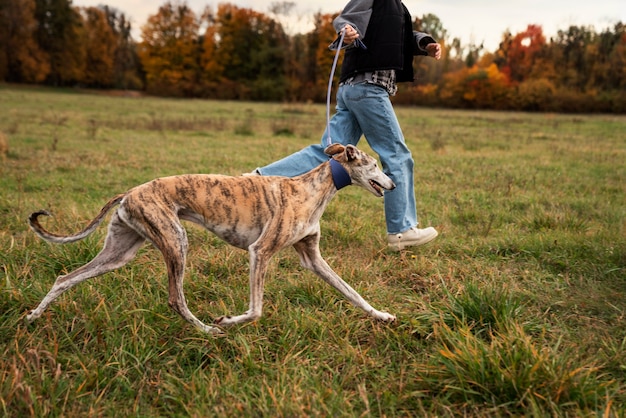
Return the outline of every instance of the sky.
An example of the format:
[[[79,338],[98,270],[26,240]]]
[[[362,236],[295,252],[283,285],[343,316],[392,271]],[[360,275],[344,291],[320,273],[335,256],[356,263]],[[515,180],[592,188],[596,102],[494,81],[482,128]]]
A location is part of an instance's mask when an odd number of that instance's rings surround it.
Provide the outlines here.
[[[626,23],[626,0],[598,0],[592,1],[570,0],[403,0],[413,17],[431,13],[439,17],[450,38],[459,37],[464,46],[471,42],[477,45],[483,43],[486,51],[492,52],[496,50],[504,32],[509,31],[514,34],[521,32],[530,24],[540,25],[547,39],[557,34],[558,30],[566,30],[570,26],[593,26],[596,32],[609,28],[619,21]],[[73,0],[74,6],[95,6],[105,4],[122,12],[132,21],[134,38],[140,41],[140,27],[146,23],[149,16],[157,13],[159,6],[167,1],[141,0]],[[329,0],[290,0],[297,5],[292,11],[290,21],[280,21],[290,33],[307,32],[312,29],[312,18],[315,13],[339,13],[348,0],[333,1]],[[278,0],[186,0],[187,5],[199,15],[207,5],[215,9],[219,3],[231,3],[243,8],[250,8],[269,15],[270,4],[282,2]]]

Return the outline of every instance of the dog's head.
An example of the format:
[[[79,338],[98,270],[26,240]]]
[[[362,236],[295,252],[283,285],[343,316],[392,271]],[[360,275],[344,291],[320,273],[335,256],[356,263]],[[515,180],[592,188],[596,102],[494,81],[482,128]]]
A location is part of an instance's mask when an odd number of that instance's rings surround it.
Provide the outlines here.
[[[378,197],[382,197],[385,190],[392,190],[396,187],[393,181],[379,169],[376,159],[359,150],[352,145],[332,144],[325,149],[325,153],[340,163],[348,173],[353,183],[362,187]]]

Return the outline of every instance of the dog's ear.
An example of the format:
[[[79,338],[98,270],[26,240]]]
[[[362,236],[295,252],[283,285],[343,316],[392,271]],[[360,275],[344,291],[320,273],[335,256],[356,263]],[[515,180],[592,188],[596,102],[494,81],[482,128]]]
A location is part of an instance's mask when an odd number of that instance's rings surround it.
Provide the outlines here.
[[[345,148],[342,144],[334,143],[330,145],[324,150],[325,154],[332,157],[333,156],[344,152]]]
[[[354,160],[358,158],[358,154],[359,152],[355,146],[351,145],[347,145],[345,150],[346,154],[347,160],[350,161]]]

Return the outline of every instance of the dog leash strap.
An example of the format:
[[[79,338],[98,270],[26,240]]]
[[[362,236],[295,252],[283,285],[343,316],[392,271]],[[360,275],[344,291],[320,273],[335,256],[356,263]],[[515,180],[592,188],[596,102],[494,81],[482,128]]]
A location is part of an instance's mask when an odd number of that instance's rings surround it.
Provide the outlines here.
[[[326,146],[330,146],[332,143],[330,125],[330,106],[332,89],[333,79],[337,64],[340,51],[341,51],[345,34],[345,27],[341,32],[337,49],[335,55],[330,74],[328,85],[327,93],[326,114],[327,131]]]
[[[330,164],[332,177],[335,187],[339,190],[343,188],[352,184],[350,176],[344,167],[338,161],[331,157]]]

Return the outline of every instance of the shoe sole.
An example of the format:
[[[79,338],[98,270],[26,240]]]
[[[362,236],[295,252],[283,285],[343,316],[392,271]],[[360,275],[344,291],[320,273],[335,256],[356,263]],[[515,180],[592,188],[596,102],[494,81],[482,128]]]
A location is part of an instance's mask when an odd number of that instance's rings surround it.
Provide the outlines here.
[[[406,248],[407,247],[424,245],[434,240],[438,236],[438,232],[434,231],[436,232],[432,235],[424,238],[424,239],[417,241],[410,241],[393,243],[389,243],[388,246],[391,250],[398,252]]]

